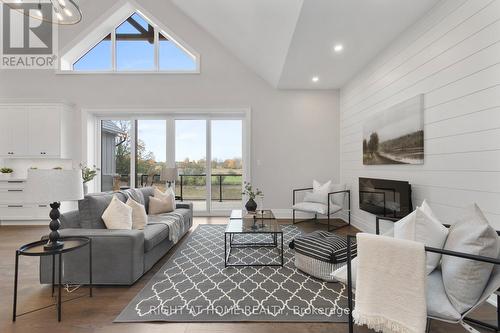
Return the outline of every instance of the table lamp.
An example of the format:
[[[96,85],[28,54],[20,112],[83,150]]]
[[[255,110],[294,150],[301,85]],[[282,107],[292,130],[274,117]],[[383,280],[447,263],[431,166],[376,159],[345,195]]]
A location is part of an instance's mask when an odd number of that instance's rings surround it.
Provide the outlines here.
[[[35,169],[29,169],[26,187],[26,201],[33,203],[50,203],[51,210],[49,216],[51,220],[49,227],[51,231],[49,235],[49,239],[44,248],[47,251],[63,248],[64,243],[60,240],[58,229],[60,228],[60,222],[59,220],[60,214],[59,210],[61,201],[73,201],[83,199],[83,183],[81,170],[71,170],[51,169],[47,170]]]
[[[160,175],[160,181],[166,181],[169,185],[170,188],[171,186],[171,184],[176,182],[178,175],[178,169],[175,167],[171,168],[169,167],[163,166]]]

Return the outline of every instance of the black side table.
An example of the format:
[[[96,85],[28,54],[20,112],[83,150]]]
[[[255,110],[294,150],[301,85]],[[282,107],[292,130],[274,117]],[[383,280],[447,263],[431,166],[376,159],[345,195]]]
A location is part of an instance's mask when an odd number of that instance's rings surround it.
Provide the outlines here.
[[[56,304],[58,321],[61,321],[61,297],[62,275],[62,254],[69,252],[74,251],[88,245],[89,251],[89,296],[92,297],[92,243],[89,237],[79,236],[81,237],[61,237],[61,240],[64,241],[64,246],[58,249],[46,251],[44,250],[44,246],[47,242],[46,240],[36,241],[22,246],[16,250],[15,267],[14,293],[13,308],[13,321],[15,321],[18,316],[16,312],[17,304],[18,274],[19,262],[19,256],[36,256],[40,257],[45,256],[52,256],[52,295],[54,295],[55,283],[55,259],[58,254],[58,287],[57,302]],[[29,311],[29,313],[46,308],[45,307],[35,310]]]

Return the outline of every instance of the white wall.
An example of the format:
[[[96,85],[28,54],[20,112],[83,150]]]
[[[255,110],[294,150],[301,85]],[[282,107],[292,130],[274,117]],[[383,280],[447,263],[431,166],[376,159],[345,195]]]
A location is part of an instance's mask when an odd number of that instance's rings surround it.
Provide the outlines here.
[[[419,205],[425,198],[444,221],[452,223],[464,213],[464,207],[474,202],[478,203],[491,223],[500,229],[500,0],[449,0],[441,3],[387,48],[382,54],[340,91],[341,125],[341,178],[352,185],[354,203],[353,218],[354,224],[368,231],[373,231],[375,224],[374,216],[358,209],[357,177],[366,177],[408,180],[412,183],[414,205]],[[382,110],[421,93],[425,94],[425,164],[421,166],[362,166],[362,129],[364,120]]]
[[[285,91],[275,90],[226,51],[219,43],[183,14],[169,1],[143,0],[140,4],[201,54],[201,74],[176,75],[146,74],[110,74],[88,75],[55,74],[51,71],[10,70],[0,73],[0,98],[62,98],[74,103],[80,108],[91,108],[125,106],[129,107],[138,106],[173,108],[180,107],[252,107],[252,169],[253,183],[262,188],[266,196],[265,203],[267,207],[288,208],[291,204],[291,189],[310,184],[313,178],[320,180],[333,179],[339,181],[339,123],[338,96],[336,91]],[[82,2],[84,20],[76,26],[60,27],[60,44],[62,48],[100,17],[115,1],[107,0],[96,6],[93,1]],[[81,155],[83,160],[87,160],[86,143],[82,142]],[[83,123],[78,127],[86,130],[85,117],[79,117]]]

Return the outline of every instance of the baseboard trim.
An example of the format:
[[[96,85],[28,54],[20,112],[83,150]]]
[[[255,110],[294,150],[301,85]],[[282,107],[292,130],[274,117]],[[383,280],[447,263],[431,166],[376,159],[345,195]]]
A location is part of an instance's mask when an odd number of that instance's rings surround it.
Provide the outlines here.
[[[49,220],[3,220],[1,221],[0,222],[0,226],[48,226]]]

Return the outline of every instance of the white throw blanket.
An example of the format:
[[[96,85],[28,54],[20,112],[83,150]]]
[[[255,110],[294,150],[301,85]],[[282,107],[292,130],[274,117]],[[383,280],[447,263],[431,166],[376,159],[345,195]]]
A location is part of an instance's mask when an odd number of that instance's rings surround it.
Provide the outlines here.
[[[363,233],[358,233],[357,238],[357,269],[354,317],[355,322],[359,325],[366,325],[375,331],[405,333],[421,333],[425,331],[427,314],[426,303],[426,256],[423,244],[412,241],[403,240]]]
[[[155,223],[163,223],[167,225],[169,229],[169,240],[176,244],[185,230],[184,218],[182,214],[174,212],[170,212],[172,213],[168,213],[157,215],[149,215],[148,219],[148,223],[152,222]]]

